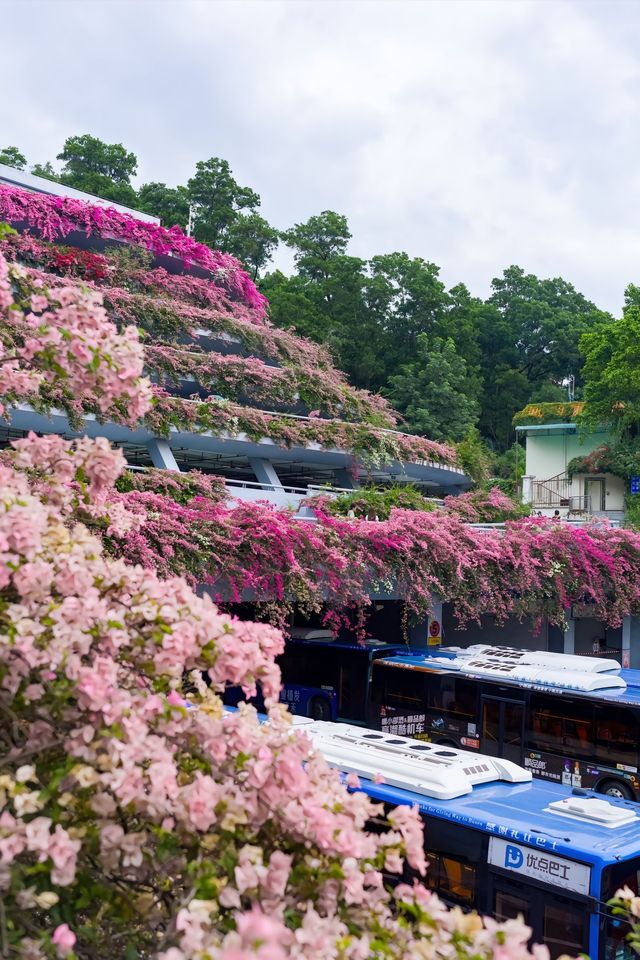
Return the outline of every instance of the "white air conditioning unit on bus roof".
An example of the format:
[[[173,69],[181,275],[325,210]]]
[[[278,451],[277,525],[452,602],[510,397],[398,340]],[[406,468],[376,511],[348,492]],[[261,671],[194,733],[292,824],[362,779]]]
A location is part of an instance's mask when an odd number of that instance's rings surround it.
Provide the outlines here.
[[[568,654],[545,651],[535,651],[499,646],[477,644],[457,652],[457,659],[463,660],[480,658],[505,663],[511,663],[529,666],[537,666],[557,671],[566,670],[578,673],[596,673],[619,672],[622,668],[618,661],[611,659],[592,658]]]
[[[499,781],[515,783],[529,782],[532,778],[531,772],[509,761],[403,737],[396,736],[346,724],[339,724],[326,721],[312,721],[301,728],[330,765],[345,773],[354,773],[371,781],[379,777],[385,784],[409,790],[426,797],[445,800],[471,793],[475,785]]]
[[[562,689],[586,692],[592,692],[597,690],[626,689],[626,681],[617,674],[584,673],[533,665],[496,661],[484,658],[461,660],[457,666],[461,674],[471,677],[483,677],[516,681],[532,685],[542,685]]]

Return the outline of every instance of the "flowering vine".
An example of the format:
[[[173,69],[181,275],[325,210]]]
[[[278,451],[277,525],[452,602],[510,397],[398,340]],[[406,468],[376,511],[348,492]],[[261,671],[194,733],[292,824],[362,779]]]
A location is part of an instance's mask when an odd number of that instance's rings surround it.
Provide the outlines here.
[[[67,197],[52,196],[3,185],[0,189],[0,218],[11,224],[24,226],[47,240],[63,240],[75,231],[106,240],[113,240],[140,246],[156,255],[169,255],[180,260],[186,265],[194,264],[208,270],[235,296],[255,309],[265,311],[266,300],[257,290],[253,282],[232,256],[212,250],[189,237],[177,226],[167,229],[159,225],[143,221],[110,207],[104,207]]]
[[[350,793],[276,703],[280,675],[273,659],[283,650],[282,634],[270,627],[231,620],[177,576],[161,580],[153,570],[108,557],[81,518],[108,523],[107,537],[139,528],[137,512],[121,501],[156,496],[137,489],[118,494],[113,490],[125,459],[105,441],[30,436],[14,443],[0,470],[0,950],[23,960],[142,957],[158,960],[391,960],[435,956],[526,959],[529,930],[517,921],[502,925],[450,911],[421,884],[400,884],[392,895],[384,888],[383,871],[399,874],[405,858],[419,876],[426,868],[418,810],[400,806],[376,834],[363,829],[381,810],[361,792]],[[11,270],[0,255],[0,312],[13,330],[23,322],[31,335],[0,364],[0,398],[11,403],[52,379],[64,393],[78,393],[80,405],[131,406],[138,416],[150,399],[132,332],[116,333],[96,296],[24,303],[16,300]],[[253,694],[259,681],[270,705],[268,725],[260,725],[251,706],[225,718],[218,693],[228,681]],[[179,693],[184,670],[190,671],[195,691],[189,705]],[[200,492],[208,493],[206,481],[195,480]],[[200,678],[201,670],[209,673],[211,689]]]

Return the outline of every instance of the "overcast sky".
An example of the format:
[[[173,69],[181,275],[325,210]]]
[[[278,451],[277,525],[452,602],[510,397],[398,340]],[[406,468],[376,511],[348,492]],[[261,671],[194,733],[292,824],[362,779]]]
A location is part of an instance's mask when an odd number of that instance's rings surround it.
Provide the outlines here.
[[[228,159],[239,182],[260,193],[264,216],[281,229],[328,208],[347,214],[353,235],[351,253],[365,257],[400,249],[437,263],[448,286],[463,280],[475,294],[486,295],[492,278],[513,262],[541,276],[563,276],[601,306],[619,314],[626,283],[640,283],[640,3],[623,0],[590,3],[585,0],[409,0],[230,0],[19,0],[0,0],[1,75],[0,146],[17,145],[31,162],[53,160],[68,135],[85,133],[123,143],[139,157],[139,181],[186,182],[197,161],[214,155]]]

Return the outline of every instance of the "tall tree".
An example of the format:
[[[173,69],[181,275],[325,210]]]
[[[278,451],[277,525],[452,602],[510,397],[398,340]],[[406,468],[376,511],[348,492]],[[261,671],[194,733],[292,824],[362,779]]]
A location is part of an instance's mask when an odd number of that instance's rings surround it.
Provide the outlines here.
[[[227,236],[226,245],[227,250],[236,256],[245,266],[255,281],[270,261],[280,239],[280,233],[255,211],[245,215],[239,215],[230,228]]]
[[[189,217],[189,200],[186,188],[182,186],[172,188],[161,182],[151,182],[142,185],[138,192],[137,209],[160,218],[163,225],[168,228],[177,225],[186,230]]]
[[[300,223],[282,233],[283,241],[294,251],[294,259],[299,275],[308,280],[320,283],[327,281],[333,272],[332,266],[336,258],[345,255],[351,235],[346,217],[333,211],[327,210],[311,217],[304,223]]]
[[[582,359],[578,347],[581,334],[610,321],[609,315],[599,310],[569,283],[560,278],[542,280],[514,265],[492,282],[493,292],[479,318],[483,365],[484,390],[482,400],[481,430],[496,443],[499,450],[506,450],[513,440],[511,424],[512,416],[543,389],[549,385],[559,388],[567,376],[574,375],[579,389],[582,382]]]
[[[439,267],[420,258],[410,258],[404,251],[389,254],[373,257],[369,264],[369,277],[367,281],[365,295],[368,308],[375,317],[385,354],[386,376],[393,376],[402,365],[410,362],[415,353],[418,337],[424,333],[431,335],[449,335],[442,327],[448,300],[444,285],[438,278]]]
[[[625,304],[622,318],[600,326],[582,336],[580,346],[584,359],[584,379],[585,418],[591,425],[612,424],[622,434],[629,434],[635,437],[640,436],[640,288],[630,284],[625,293]]]
[[[48,161],[43,164],[37,163],[32,166],[31,173],[36,176],[60,182],[60,177],[58,172],[56,172],[51,163]]]
[[[108,144],[90,135],[68,137],[61,152],[56,158],[64,163],[59,178],[60,182],[77,189],[105,199],[131,206],[135,205],[137,198],[136,192],[130,182],[137,169],[137,158],[120,143]]]
[[[398,374],[390,377],[390,398],[396,407],[404,416],[408,426],[412,431],[437,440],[462,440],[476,424],[478,409],[476,401],[466,394],[466,364],[457,352],[453,340],[421,333],[417,338],[415,355],[413,361],[402,366]]]
[[[288,283],[279,280],[276,290],[266,278],[265,291],[271,298],[272,317],[278,325],[292,326],[299,332],[328,345],[336,357],[338,364],[358,387],[377,388],[384,378],[384,352],[380,348],[375,320],[367,309],[363,294],[365,283],[365,261],[345,253],[351,236],[346,218],[333,211],[324,211],[282,233],[284,242],[293,250],[297,273]],[[298,315],[289,311],[295,302],[301,308],[303,300],[305,306]]]
[[[187,187],[189,202],[193,205],[194,217],[194,237],[216,249],[226,250],[229,234],[242,212],[253,212],[260,206],[260,196],[249,187],[241,187],[234,178],[228,162],[219,158],[213,157],[208,160],[197,162],[195,175],[188,182]]]
[[[16,146],[9,146],[4,148],[0,149],[0,163],[14,168],[20,170],[24,170],[26,166],[27,162],[26,158]]]

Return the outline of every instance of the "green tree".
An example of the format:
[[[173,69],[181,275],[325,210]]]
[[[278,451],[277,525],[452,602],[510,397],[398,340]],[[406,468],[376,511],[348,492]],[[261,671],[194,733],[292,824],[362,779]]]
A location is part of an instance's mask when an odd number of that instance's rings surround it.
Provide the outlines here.
[[[625,293],[625,303],[622,318],[600,326],[582,336],[579,346],[584,357],[584,391],[585,409],[583,418],[589,425],[612,424],[621,435],[640,436],[640,288],[630,284]]]
[[[58,172],[56,172],[51,163],[47,161],[45,164],[41,164],[37,163],[32,166],[31,171],[33,175],[58,182],[60,182],[60,176]]]
[[[241,187],[234,178],[228,162],[219,158],[213,157],[208,160],[197,162],[195,176],[189,180],[187,186],[188,196],[194,211],[194,237],[216,249],[226,250],[230,232],[243,211],[254,212],[260,204],[260,196],[249,187]]]
[[[490,300],[500,311],[510,327],[518,357],[518,367],[533,384],[548,379],[558,382],[573,373],[578,379],[582,366],[582,360],[578,345],[580,336],[594,325],[602,322],[609,317],[599,310],[569,283],[561,278],[541,280],[532,274],[525,274],[520,267],[512,266],[492,282],[493,293]]]
[[[284,329],[291,329],[318,342],[323,341],[320,333],[325,327],[325,320],[321,311],[316,304],[305,280],[296,275],[290,277],[278,270],[270,273],[260,280],[259,288],[269,301],[269,317],[275,325]]]
[[[337,363],[356,386],[377,389],[384,380],[384,350],[381,346],[375,318],[367,308],[364,298],[365,277],[365,261],[347,254],[348,242],[351,236],[346,217],[333,211],[323,211],[303,223],[297,224],[282,234],[283,241],[293,250],[297,273],[287,283],[279,282],[275,301],[271,299],[272,317],[279,325],[294,327],[296,331],[328,345],[336,358]],[[264,290],[269,297],[274,291]],[[300,313],[292,312],[294,305]],[[273,287],[268,281],[265,287]]]
[[[182,186],[173,188],[159,182],[151,182],[142,185],[138,192],[136,208],[159,218],[165,227],[180,226],[183,230],[187,228],[189,216],[189,200],[186,188]]]
[[[299,275],[310,281],[321,283],[330,280],[333,273],[333,265],[337,257],[345,255],[351,235],[346,217],[331,211],[325,211],[311,217],[305,223],[297,224],[282,233],[282,239],[294,252],[294,261]],[[330,298],[330,291],[326,290],[326,296]]]
[[[448,301],[445,287],[439,279],[439,267],[420,258],[410,258],[404,251],[389,254],[373,257],[369,264],[369,278],[366,285],[366,300],[368,308],[374,316],[382,338],[387,378],[396,374],[401,366],[410,362],[416,353],[418,337],[423,334],[448,337],[449,333],[442,325]]]
[[[77,189],[105,199],[135,207],[137,197],[136,192],[130,182],[131,177],[135,175],[137,168],[137,159],[134,153],[128,152],[121,143],[108,144],[90,135],[67,137],[62,151],[56,158],[64,163],[59,178],[60,182]]]
[[[462,440],[475,425],[478,411],[476,402],[465,394],[465,385],[467,374],[465,361],[458,354],[453,340],[433,337],[423,333],[418,335],[414,360],[401,368],[400,372],[390,378],[390,399],[404,416],[410,430],[437,440]]]
[[[481,401],[480,429],[502,452],[509,447],[513,439],[511,422],[514,414],[537,395],[557,392],[567,377],[574,374],[577,387],[581,387],[583,362],[578,345],[582,333],[611,321],[609,315],[599,310],[569,283],[560,278],[542,280],[513,265],[492,282],[493,293],[478,316],[482,364],[483,391]]]
[[[245,215],[239,215],[229,230],[226,242],[226,249],[241,261],[255,280],[270,261],[275,250],[279,244],[280,233],[255,211]]]
[[[26,157],[20,151],[16,146],[8,146],[0,150],[0,163],[14,168],[20,170],[24,170],[27,163]]]

